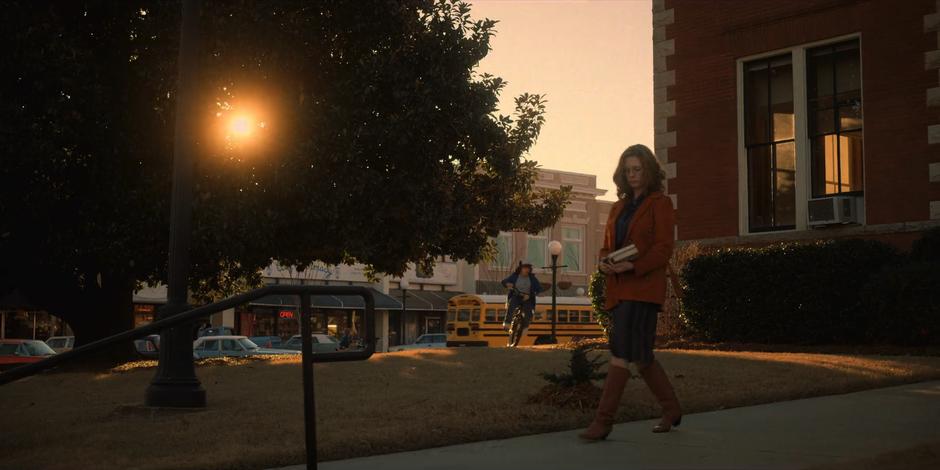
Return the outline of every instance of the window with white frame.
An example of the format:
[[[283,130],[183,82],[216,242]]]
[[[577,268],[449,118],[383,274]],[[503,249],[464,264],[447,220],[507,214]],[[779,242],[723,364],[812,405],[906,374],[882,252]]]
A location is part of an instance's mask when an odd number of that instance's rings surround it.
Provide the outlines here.
[[[807,105],[811,154],[812,196],[817,197],[863,191],[861,71],[858,39],[809,49],[806,54],[807,86]]]
[[[493,261],[493,266],[499,268],[508,268],[512,267],[513,260],[512,239],[512,233],[505,232],[501,232],[495,239],[496,255]]]
[[[863,189],[863,171],[862,104],[860,42],[857,36],[793,48],[739,61],[739,163],[742,234],[806,228],[806,205],[808,199],[848,193],[861,196]]]
[[[755,232],[795,228],[795,163],[793,80],[792,60],[789,54],[746,62],[744,73],[745,140],[747,168],[748,208],[748,231]]]
[[[566,266],[568,271],[579,272],[583,272],[583,229],[580,227],[562,227],[563,258],[562,261]]]
[[[527,246],[526,261],[532,263],[534,269],[539,269],[547,265],[547,261],[549,230],[544,230],[537,235],[527,234]]]

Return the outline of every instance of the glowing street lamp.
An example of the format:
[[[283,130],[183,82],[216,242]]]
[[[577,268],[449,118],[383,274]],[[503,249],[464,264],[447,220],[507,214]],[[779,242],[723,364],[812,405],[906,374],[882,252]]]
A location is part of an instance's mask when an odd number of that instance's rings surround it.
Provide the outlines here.
[[[552,314],[551,337],[551,343],[557,343],[556,335],[557,325],[557,272],[558,268],[565,267],[557,264],[560,255],[562,251],[562,243],[556,240],[552,240],[548,245],[551,257],[551,266],[546,267],[552,269]]]

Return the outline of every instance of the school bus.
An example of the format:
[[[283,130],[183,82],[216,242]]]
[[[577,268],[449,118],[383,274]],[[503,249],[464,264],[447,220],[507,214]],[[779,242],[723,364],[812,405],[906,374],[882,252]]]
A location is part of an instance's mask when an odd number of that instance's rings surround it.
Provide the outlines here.
[[[508,342],[508,333],[501,326],[507,314],[506,295],[496,295],[460,294],[451,298],[448,304],[446,331],[448,336],[447,346],[481,346],[504,347]],[[582,297],[557,297],[558,315],[555,335],[559,344],[572,340],[603,336],[603,331],[593,314],[590,299]],[[529,328],[520,342],[520,346],[547,344],[551,343],[551,296],[542,296],[537,298],[536,308]]]

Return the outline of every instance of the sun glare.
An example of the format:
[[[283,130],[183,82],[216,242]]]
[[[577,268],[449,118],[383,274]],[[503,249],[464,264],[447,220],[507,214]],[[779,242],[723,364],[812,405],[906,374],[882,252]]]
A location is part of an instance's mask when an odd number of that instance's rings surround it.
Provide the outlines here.
[[[232,137],[245,138],[250,136],[253,132],[256,124],[253,118],[248,115],[237,115],[232,118],[229,124],[229,131]]]

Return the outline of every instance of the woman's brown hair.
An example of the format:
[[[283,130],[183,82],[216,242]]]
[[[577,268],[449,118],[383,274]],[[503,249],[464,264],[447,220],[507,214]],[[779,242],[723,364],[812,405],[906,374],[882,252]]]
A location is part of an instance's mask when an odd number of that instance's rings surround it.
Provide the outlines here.
[[[642,165],[644,175],[647,185],[647,193],[662,191],[665,178],[665,173],[653,152],[647,146],[640,144],[636,144],[627,148],[621,155],[613,177],[617,190],[618,199],[628,198],[632,197],[632,191],[628,183],[626,173],[626,161],[628,157],[635,157],[639,159]]]

